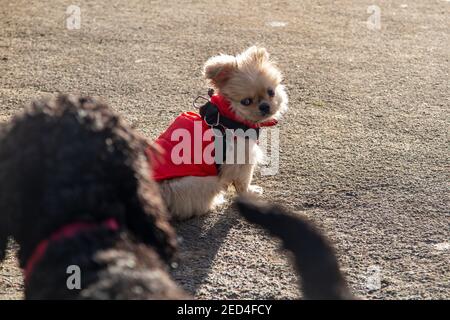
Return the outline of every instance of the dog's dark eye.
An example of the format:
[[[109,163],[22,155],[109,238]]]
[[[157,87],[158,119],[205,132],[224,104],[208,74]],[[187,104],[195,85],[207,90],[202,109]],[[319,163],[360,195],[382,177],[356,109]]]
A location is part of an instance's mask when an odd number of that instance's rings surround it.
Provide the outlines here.
[[[252,104],[253,100],[251,98],[248,98],[241,100],[241,104],[245,106],[248,106]]]
[[[267,93],[270,97],[274,97],[275,93],[273,89],[269,89],[268,88]]]

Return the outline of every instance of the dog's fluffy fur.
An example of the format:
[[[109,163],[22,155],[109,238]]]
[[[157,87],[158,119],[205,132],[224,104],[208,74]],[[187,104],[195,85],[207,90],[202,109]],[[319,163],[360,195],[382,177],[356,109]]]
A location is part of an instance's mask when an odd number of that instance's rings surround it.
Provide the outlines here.
[[[255,124],[264,122],[273,119],[278,119],[287,109],[288,99],[284,87],[281,83],[282,79],[281,73],[271,60],[266,49],[253,46],[237,56],[225,55],[220,55],[210,58],[205,64],[203,73],[205,77],[217,93],[227,98],[231,103],[232,110],[240,117]],[[251,138],[245,148],[245,163],[221,164],[219,176],[199,177],[190,176],[162,181],[160,184],[165,201],[173,217],[180,219],[185,219],[208,212],[214,205],[219,194],[231,185],[235,187],[238,194],[255,193],[262,193],[262,188],[251,185],[255,165],[261,157],[261,152],[256,141]],[[259,107],[263,104],[270,106],[267,112],[262,112]],[[243,137],[237,137],[233,146],[235,151],[237,145]],[[251,99],[250,105],[244,105],[240,102],[246,99]]]
[[[272,205],[246,197],[240,197],[236,203],[239,210],[244,217],[251,222],[261,226],[275,236],[281,239],[285,248],[293,253],[297,269],[301,278],[301,285],[303,289],[304,298],[308,299],[321,300],[327,299],[338,300],[354,299],[340,270],[333,248],[326,238],[315,228],[315,226],[304,218],[289,212],[277,205]]]
[[[90,98],[79,98],[60,96],[55,100],[44,102],[34,102],[2,131],[0,139],[0,261],[4,256],[9,236],[14,238],[20,247],[18,256],[21,268],[25,267],[37,244],[62,227],[75,222],[99,223],[109,218],[115,218],[121,227],[117,232],[100,226],[92,231],[81,231],[75,236],[51,242],[45,253],[35,266],[33,271],[25,286],[25,298],[32,299],[123,299],[178,298],[184,297],[184,293],[174,285],[165,269],[175,252],[176,242],[175,234],[168,222],[165,209],[156,184],[150,179],[149,162],[144,152],[148,146],[147,142],[135,134],[105,105]],[[81,290],[69,290],[66,285],[68,265],[78,265],[81,271]]]

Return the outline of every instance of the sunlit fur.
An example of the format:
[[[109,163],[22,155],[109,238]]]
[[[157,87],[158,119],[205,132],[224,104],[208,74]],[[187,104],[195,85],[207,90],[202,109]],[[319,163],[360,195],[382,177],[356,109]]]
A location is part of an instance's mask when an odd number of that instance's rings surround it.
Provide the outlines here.
[[[232,110],[241,118],[254,123],[259,123],[274,119],[278,120],[287,109],[288,99],[284,87],[281,83],[282,79],[281,73],[271,60],[266,49],[254,46],[235,56],[227,55],[220,55],[212,57],[205,63],[203,71],[204,77],[217,93],[226,97],[231,103]],[[252,159],[250,163],[238,164],[222,164],[218,177],[184,177],[163,181],[160,185],[167,205],[173,216],[178,219],[186,219],[198,215],[204,214],[210,210],[219,202],[214,199],[231,185],[235,187],[238,194],[257,193],[262,193],[262,188],[250,185],[255,166],[262,153],[256,141],[251,140],[245,149],[245,159]],[[264,103],[268,104],[270,108],[267,113],[262,113],[259,107]],[[246,106],[240,103],[244,99],[252,99],[252,103]],[[242,138],[237,137],[234,146],[229,146],[236,148],[236,144]],[[269,90],[274,90],[274,95],[269,97]]]

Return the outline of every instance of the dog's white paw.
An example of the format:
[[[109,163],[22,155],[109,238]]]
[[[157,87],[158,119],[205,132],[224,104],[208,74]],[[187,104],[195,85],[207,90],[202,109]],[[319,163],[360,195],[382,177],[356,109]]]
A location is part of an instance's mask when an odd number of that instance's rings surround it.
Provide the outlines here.
[[[212,205],[214,208],[217,207],[224,205],[227,201],[226,197],[224,192],[222,192],[220,193],[214,197]]]
[[[248,193],[259,195],[262,195],[264,191],[262,187],[255,185],[249,185],[248,189]]]

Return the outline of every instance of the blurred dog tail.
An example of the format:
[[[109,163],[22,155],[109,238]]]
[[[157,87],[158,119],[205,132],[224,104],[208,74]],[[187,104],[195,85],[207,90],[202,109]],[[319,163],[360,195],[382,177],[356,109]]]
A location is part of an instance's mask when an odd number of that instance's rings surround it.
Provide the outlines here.
[[[274,236],[281,239],[284,247],[293,253],[295,260],[297,269],[300,275],[302,288],[305,299],[318,300],[323,300],[327,299],[336,300],[354,299],[340,270],[338,262],[332,246],[313,224],[304,218],[289,213],[280,206],[267,204],[263,202],[241,196],[236,202],[238,208],[241,214],[250,222],[259,225],[268,231]]]

